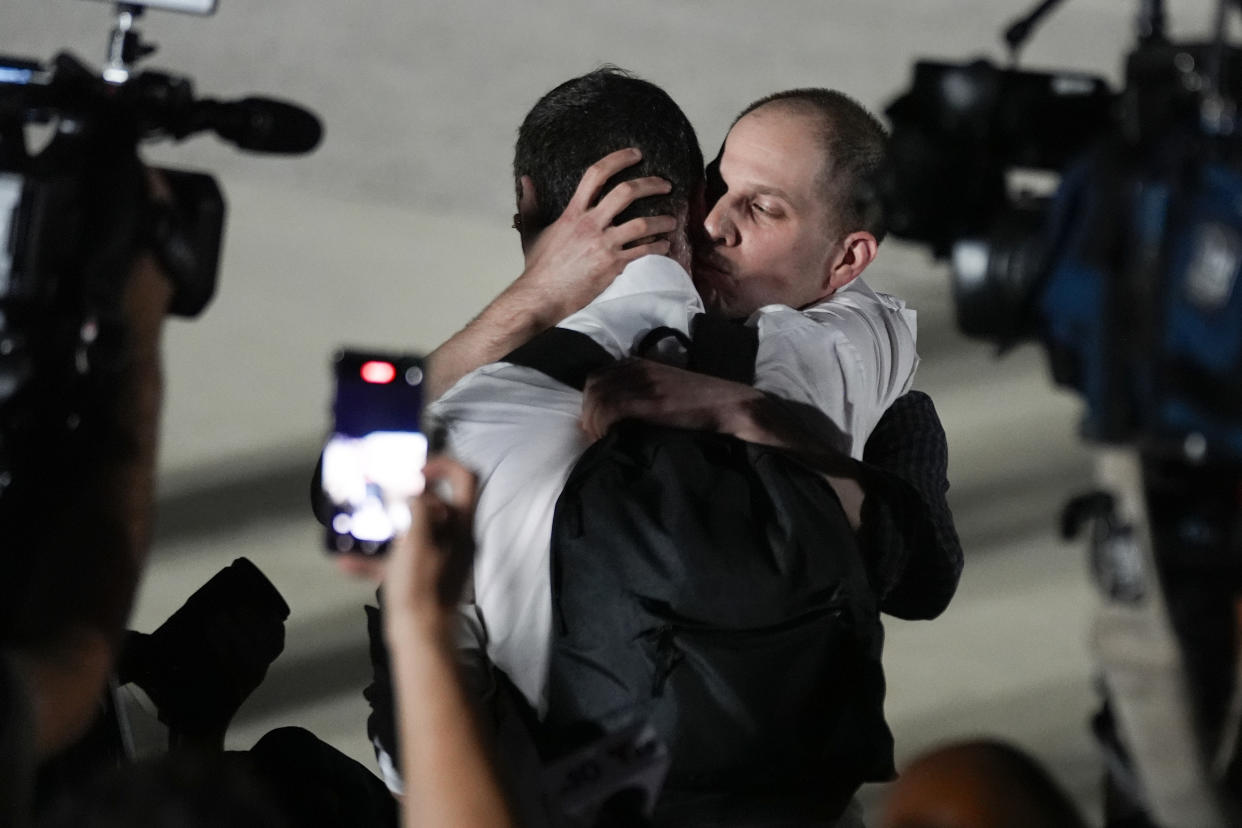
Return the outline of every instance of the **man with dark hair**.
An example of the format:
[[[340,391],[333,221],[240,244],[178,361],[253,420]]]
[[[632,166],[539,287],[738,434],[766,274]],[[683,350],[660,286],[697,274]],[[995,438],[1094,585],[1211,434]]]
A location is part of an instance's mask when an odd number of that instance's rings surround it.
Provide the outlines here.
[[[561,84],[537,101],[518,131],[514,168],[518,212],[515,219],[528,265],[527,272],[468,327],[467,340],[480,339],[490,348],[515,347],[556,322],[588,331],[617,358],[629,354],[639,333],[663,325],[685,326],[689,314],[702,308],[687,272],[692,256],[688,230],[689,216],[702,217],[702,158],[692,126],[664,90],[610,66]],[[572,464],[588,443],[579,425],[582,394],[525,368],[496,362],[471,371],[428,408],[428,417],[444,421],[450,451],[480,476],[481,485],[474,525],[477,538],[472,599],[460,608],[457,641],[470,694],[485,704],[486,731],[504,758],[502,774],[520,813],[539,814],[538,767],[512,696],[489,667],[495,663],[530,707],[539,706],[546,669],[551,618],[548,555],[553,508]],[[368,726],[385,779],[395,792],[403,789],[392,765],[397,756],[391,694],[379,615],[372,612],[369,619],[376,676],[366,695],[374,708]],[[583,273],[592,269],[611,283],[601,296],[582,296]],[[433,397],[448,384],[436,385],[448,362],[443,352],[428,364],[428,386]],[[565,256],[565,240],[577,234],[603,243],[576,256]]]
[[[526,116],[518,131],[513,168],[522,218],[524,235],[542,230],[557,220],[568,206],[586,169],[614,151],[634,147],[642,149],[643,159],[610,177],[605,188],[644,176],[659,176],[669,184],[669,192],[634,201],[613,220],[618,224],[637,216],[684,215],[692,199],[699,199],[704,174],[702,154],[694,130],[676,103],[661,88],[615,67],[604,67],[565,82],[544,95]]]
[[[693,127],[661,88],[608,66],[562,84],[538,100],[518,131],[514,167],[518,191],[518,222],[525,251],[541,246],[549,226],[577,200],[613,213],[610,224],[616,232],[630,227],[638,240],[662,236],[668,255],[647,255],[628,263],[614,282],[582,309],[558,321],[557,327],[589,335],[615,359],[628,357],[644,334],[661,326],[687,331],[690,317],[703,309],[687,272],[691,259],[687,217],[701,214],[702,160]],[[479,549],[475,564],[473,626],[491,661],[500,666],[532,705],[541,705],[551,619],[548,557],[553,509],[572,465],[590,442],[579,426],[582,393],[523,366],[498,361],[469,374],[428,408],[428,417],[443,423],[448,450],[479,475],[482,484],[476,520]],[[641,151],[642,161],[601,178],[596,198],[577,185],[598,154],[622,150],[631,145]],[[644,182],[652,182],[655,193],[628,205],[631,192],[643,192]],[[670,227],[665,216],[642,217],[657,211],[674,215]]]
[[[608,286],[627,264],[649,254],[670,255],[688,269],[691,257],[687,228],[701,219],[703,173],[701,152],[692,126],[664,90],[614,67],[605,67],[559,85],[540,99],[521,124],[515,150],[514,171],[518,210],[514,218],[527,264],[523,273],[459,333],[436,349],[427,363],[428,399],[436,399],[470,371],[494,361],[586,305]]]

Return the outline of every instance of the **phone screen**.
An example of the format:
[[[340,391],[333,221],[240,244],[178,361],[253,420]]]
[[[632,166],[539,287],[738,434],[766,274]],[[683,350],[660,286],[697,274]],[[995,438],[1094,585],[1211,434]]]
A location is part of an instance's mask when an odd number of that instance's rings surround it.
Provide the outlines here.
[[[409,528],[408,500],[422,492],[424,484],[423,472],[429,444],[421,428],[424,376],[421,358],[410,355],[391,355],[343,349],[333,357],[336,391],[333,406],[334,427],[322,454],[321,487],[331,507],[327,536],[328,551],[382,554],[393,537]]]

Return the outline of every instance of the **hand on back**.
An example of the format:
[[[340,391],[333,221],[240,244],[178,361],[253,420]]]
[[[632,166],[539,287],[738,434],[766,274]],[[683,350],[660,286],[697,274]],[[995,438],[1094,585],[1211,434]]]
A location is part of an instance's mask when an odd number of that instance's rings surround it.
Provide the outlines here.
[[[592,439],[599,439],[619,420],[636,419],[667,426],[730,433],[740,437],[748,406],[763,397],[762,393],[749,386],[643,359],[632,359],[619,362],[591,375],[584,388],[582,427]]]

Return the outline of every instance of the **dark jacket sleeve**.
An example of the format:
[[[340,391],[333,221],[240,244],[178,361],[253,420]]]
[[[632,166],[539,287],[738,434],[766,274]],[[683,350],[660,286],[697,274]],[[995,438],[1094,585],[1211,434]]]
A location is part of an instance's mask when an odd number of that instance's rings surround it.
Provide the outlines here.
[[[482,650],[462,647],[457,651],[460,683],[475,712],[475,721],[489,756],[494,763],[507,800],[524,827],[542,828],[562,823],[552,815],[553,800],[545,795],[543,784],[543,763],[538,740],[539,727],[536,714],[505,674],[488,660]],[[397,734],[399,730],[389,655],[384,637],[382,606],[366,606],[367,625],[373,673],[372,682],[362,692],[370,707],[367,730],[379,761],[391,761],[393,771],[400,774]]]
[[[861,515],[860,538],[884,612],[905,619],[930,619],[943,612],[955,592],[964,560],[947,498],[947,440],[931,398],[923,392],[911,391],[899,398],[882,417],[863,450],[866,494]]]

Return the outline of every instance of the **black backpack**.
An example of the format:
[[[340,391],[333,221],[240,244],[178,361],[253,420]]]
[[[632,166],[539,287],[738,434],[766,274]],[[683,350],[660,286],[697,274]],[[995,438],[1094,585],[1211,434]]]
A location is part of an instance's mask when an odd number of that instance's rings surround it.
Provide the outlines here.
[[[582,454],[556,505],[551,547],[553,626],[545,730],[572,733],[586,721],[607,731],[638,719],[650,720],[672,754],[660,810],[671,825],[681,801],[693,809],[708,794],[789,804],[830,817],[840,812],[861,782],[893,778],[892,738],[883,717],[884,682],[880,660],[883,634],[867,569],[835,493],[821,476],[779,451],[719,434],[670,428],[630,421],[620,423]],[[754,329],[699,315],[687,344],[689,369],[752,383],[756,342]],[[580,389],[588,373],[613,361],[589,336],[553,328],[507,357]]]

